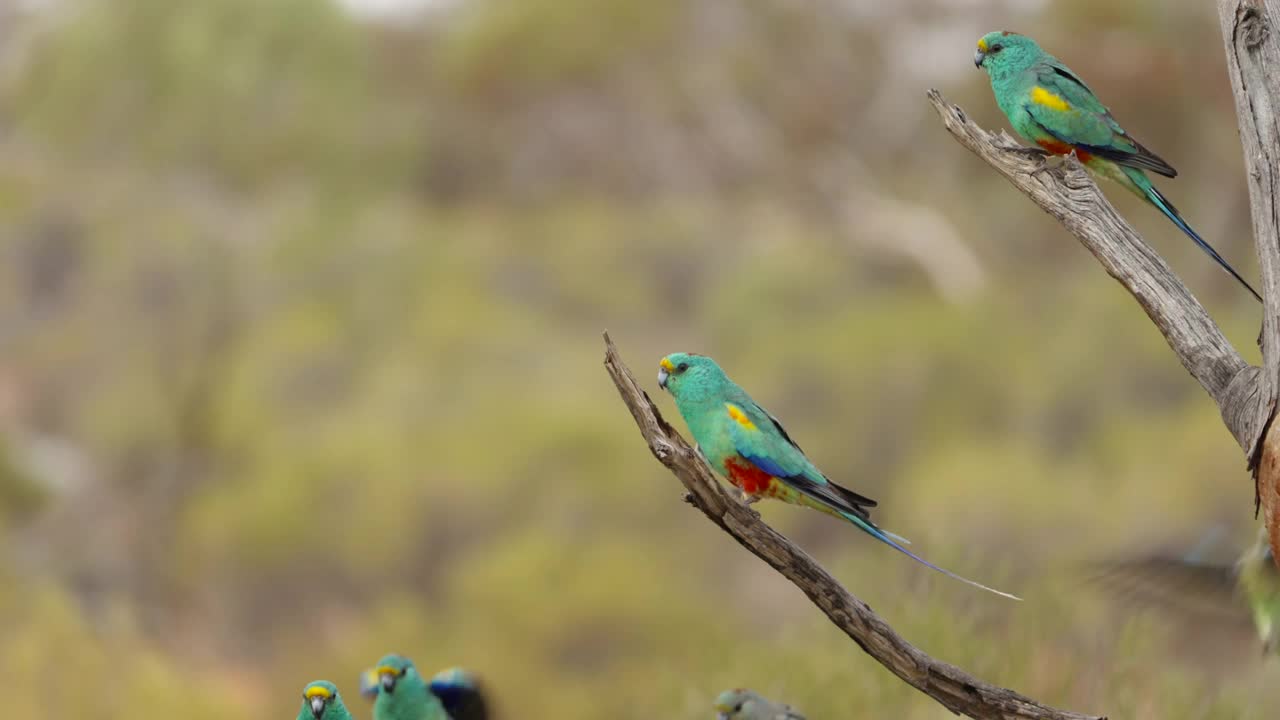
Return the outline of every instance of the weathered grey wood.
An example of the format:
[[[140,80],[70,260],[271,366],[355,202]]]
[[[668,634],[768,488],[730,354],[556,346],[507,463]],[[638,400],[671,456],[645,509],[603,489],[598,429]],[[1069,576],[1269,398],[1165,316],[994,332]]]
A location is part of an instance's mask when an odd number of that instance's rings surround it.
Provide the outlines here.
[[[1274,555],[1280,564],[1280,442],[1270,418],[1274,416],[1277,392],[1280,387],[1280,324],[1277,317],[1280,276],[1280,167],[1280,57],[1280,4],[1274,0],[1219,0],[1219,15],[1247,171],[1255,244],[1259,259],[1265,305],[1262,340],[1263,370],[1255,380],[1255,395],[1259,405],[1258,413],[1270,427],[1267,438],[1251,452],[1256,494],[1264,513]]]
[[[1053,709],[1015,692],[985,683],[957,667],[932,658],[908,643],[864,603],[841,586],[838,581],[796,545],[764,523],[757,513],[726,492],[709,467],[682,437],[665,421],[618,354],[617,350],[606,332],[604,364],[654,456],[680,480],[687,492],[685,499],[742,545],[794,584],[842,630],[870,656],[907,683],[935,700],[954,713],[985,720],[1106,720],[1072,712]]]
[[[949,132],[964,146],[975,153],[1072,233],[1133,296],[1160,331],[1182,364],[1214,399],[1229,430],[1246,453],[1253,453],[1267,415],[1261,411],[1257,384],[1258,370],[1245,362],[1207,312],[1165,262],[1115,210],[1082,166],[1073,158],[1049,161],[1040,151],[1022,146],[1005,133],[991,134],[972,122],[961,108],[947,101],[936,89],[927,94]]]
[[[1264,350],[1275,348],[1280,328],[1276,323],[1275,302],[1280,297],[1275,291],[1280,275],[1280,209],[1276,193],[1280,188],[1280,128],[1277,124],[1277,100],[1280,96],[1280,39],[1273,25],[1277,4],[1274,0],[1223,0],[1218,6],[1226,48],[1228,74],[1233,86],[1238,121],[1246,165],[1255,240],[1262,276],[1262,288],[1267,308],[1264,318]],[[1280,381],[1280,353],[1264,352],[1265,378],[1273,389]]]

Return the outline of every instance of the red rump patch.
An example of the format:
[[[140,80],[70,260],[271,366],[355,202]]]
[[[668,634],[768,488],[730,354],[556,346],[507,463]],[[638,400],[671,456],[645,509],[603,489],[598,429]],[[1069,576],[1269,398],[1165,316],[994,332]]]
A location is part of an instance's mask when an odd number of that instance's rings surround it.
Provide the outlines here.
[[[749,495],[756,495],[767,494],[774,479],[773,477],[750,462],[736,457],[731,457],[725,461],[725,468],[731,482]]]
[[[1054,139],[1043,139],[1036,142],[1043,149],[1055,155],[1069,155],[1074,151],[1078,159],[1082,163],[1088,163],[1092,156],[1088,153],[1078,149],[1073,146]]]

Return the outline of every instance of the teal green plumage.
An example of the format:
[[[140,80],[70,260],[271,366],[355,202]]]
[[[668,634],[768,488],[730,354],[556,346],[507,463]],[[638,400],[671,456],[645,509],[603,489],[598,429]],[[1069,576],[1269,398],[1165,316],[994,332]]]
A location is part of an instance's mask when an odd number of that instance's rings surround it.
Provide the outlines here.
[[[1040,48],[1032,39],[1010,32],[991,32],[979,40],[975,64],[988,72],[997,103],[1017,133],[1050,153],[1062,155],[1074,153],[1087,168],[1099,176],[1113,180],[1157,208],[1218,264],[1260,301],[1261,297],[1243,277],[1184,220],[1176,208],[1155,187],[1146,173],[1150,171],[1171,178],[1178,174],[1173,167],[1131,137],[1084,82],[1060,61]]]
[[[1265,525],[1259,530],[1257,542],[1241,557],[1236,566],[1237,581],[1241,594],[1250,609],[1258,635],[1262,643],[1264,651],[1271,654],[1280,654],[1280,576],[1270,544],[1269,533]]]
[[[488,720],[490,711],[487,695],[478,678],[467,670],[456,666],[439,671],[427,681],[427,690],[437,698],[451,720]],[[370,668],[361,673],[359,685],[361,695],[375,702],[382,689],[382,678],[377,668]]]
[[[430,692],[427,684],[409,659],[396,654],[389,654],[378,661],[375,671],[378,677],[378,691],[373,708],[373,720],[449,720],[449,716],[438,698]]]
[[[723,691],[716,699],[713,707],[717,712],[717,720],[805,720],[805,716],[787,705],[770,701],[752,690],[740,688]]]
[[[900,545],[893,536],[871,522],[869,509],[876,506],[876,501],[831,482],[807,457],[778,421],[729,378],[712,359],[694,354],[678,353],[663,358],[660,364],[659,384],[671,393],[703,456],[712,468],[741,490],[749,503],[764,497],[813,508],[846,520],[873,537],[928,567],[961,581],[1006,597],[1016,597],[964,578],[930,563]]]
[[[352,720],[351,716],[344,704],[335,685],[327,681],[315,681],[305,686],[303,692],[302,704],[296,720]]]

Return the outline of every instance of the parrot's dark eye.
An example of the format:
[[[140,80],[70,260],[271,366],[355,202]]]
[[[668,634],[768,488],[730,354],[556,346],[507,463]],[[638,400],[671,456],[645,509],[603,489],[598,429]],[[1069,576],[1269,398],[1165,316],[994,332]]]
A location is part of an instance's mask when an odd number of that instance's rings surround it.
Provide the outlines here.
[[[740,702],[734,706],[733,712],[736,713],[740,712],[742,710],[743,704],[744,703]]]
[[[996,43],[998,44],[993,44],[990,48],[988,52],[989,54],[993,54],[997,53],[1003,49],[1003,45]]]
[[[682,373],[687,370],[689,366],[687,362],[682,362],[676,367],[677,372]]]

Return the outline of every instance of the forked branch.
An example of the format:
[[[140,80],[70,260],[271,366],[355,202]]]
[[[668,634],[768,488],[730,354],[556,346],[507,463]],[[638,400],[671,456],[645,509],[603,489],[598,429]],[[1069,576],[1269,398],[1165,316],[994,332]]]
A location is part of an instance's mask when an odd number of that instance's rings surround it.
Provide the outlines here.
[[[834,623],[869,655],[895,675],[956,714],[983,720],[1106,720],[1098,717],[1054,709],[1013,691],[985,683],[957,667],[932,658],[910,644],[801,549],[762,521],[756,512],[728,494],[696,451],[665,421],[618,354],[617,350],[606,332],[604,364],[654,456],[678,478],[687,491],[686,499],[729,535],[803,591]]]
[[[1245,453],[1253,453],[1267,417],[1264,407],[1260,369],[1245,362],[1207,312],[1165,262],[1116,211],[1074,157],[1054,166],[1035,150],[1022,146],[1004,133],[989,133],[971,121],[961,108],[947,101],[937,90],[929,90],[928,97],[947,128],[957,141],[985,161],[1043,210],[1054,217],[1094,255],[1108,273],[1126,288],[1161,332],[1183,365],[1217,403],[1225,424]]]

